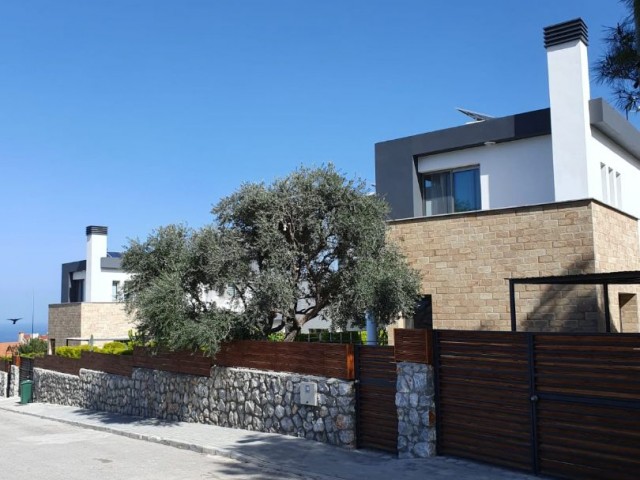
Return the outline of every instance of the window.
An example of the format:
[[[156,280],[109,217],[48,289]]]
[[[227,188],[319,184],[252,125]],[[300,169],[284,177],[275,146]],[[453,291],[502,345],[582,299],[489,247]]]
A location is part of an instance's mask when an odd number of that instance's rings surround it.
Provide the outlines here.
[[[604,202],[616,207],[621,208],[622,206],[622,193],[621,191],[622,187],[621,174],[603,163],[600,163],[601,176],[602,198]]]
[[[600,165],[601,169],[601,178],[602,194],[602,198],[605,203],[609,203],[609,193],[607,175],[607,168],[605,164],[601,163]]]
[[[479,173],[479,168],[475,167],[425,174],[423,176],[423,182],[425,205],[425,215],[429,216],[457,212],[473,211],[481,208]]]
[[[70,276],[70,281],[69,302],[73,303],[78,302],[82,302],[84,299],[84,280],[80,279],[81,280],[74,280],[71,274]]]
[[[115,302],[119,301],[120,291],[120,282],[118,281],[113,281],[112,284],[112,301]]]
[[[615,187],[615,181],[614,170],[610,168],[608,168],[609,186],[609,202],[611,205],[615,205],[616,198]]]

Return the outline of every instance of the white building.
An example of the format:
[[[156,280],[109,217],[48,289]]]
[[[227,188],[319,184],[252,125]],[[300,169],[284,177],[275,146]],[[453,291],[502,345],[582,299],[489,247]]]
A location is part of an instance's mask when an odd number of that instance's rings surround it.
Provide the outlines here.
[[[108,230],[106,226],[87,226],[86,231],[86,259],[63,264],[61,280],[61,303],[49,305],[48,327],[50,343],[52,347],[87,343],[91,337],[99,345],[114,339],[127,339],[129,333],[134,327],[133,321],[126,312],[122,300],[122,288],[130,276],[121,269],[121,253],[108,251],[107,244],[107,236]]]
[[[87,242],[86,247],[86,259],[68,263],[62,264],[61,295],[61,303],[88,302],[114,302],[120,300],[124,282],[128,280],[130,276],[121,269],[121,253],[108,251],[107,244],[108,227],[104,226],[87,226],[86,231]]]
[[[601,98],[591,100],[587,48],[588,42],[587,27],[580,18],[543,29],[547,61],[550,108],[495,118],[475,114],[476,121],[465,125],[382,142],[375,145],[376,189],[391,204],[389,234],[422,277],[422,292],[430,301],[433,327],[494,330],[640,332],[640,287],[632,283],[607,286],[608,273],[640,270],[640,132]],[[528,285],[510,297],[510,280],[536,277],[548,278],[574,275],[574,285]],[[582,283],[585,274],[600,275],[600,283]]]
[[[479,121],[465,125],[378,143],[375,148],[377,193],[386,198],[392,209],[391,218],[396,219],[438,215],[465,211],[497,209],[591,198],[601,201],[635,217],[640,218],[640,133],[602,98],[591,99],[587,50],[588,38],[586,25],[580,19],[544,28],[544,42],[547,54],[550,108]]]

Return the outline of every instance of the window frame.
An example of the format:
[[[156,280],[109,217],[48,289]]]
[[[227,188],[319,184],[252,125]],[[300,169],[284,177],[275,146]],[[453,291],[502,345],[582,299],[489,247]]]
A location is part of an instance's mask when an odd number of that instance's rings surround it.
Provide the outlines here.
[[[420,186],[422,201],[422,208],[423,216],[428,217],[458,213],[472,212],[482,210],[482,194],[480,176],[480,164],[473,164],[459,167],[429,171],[420,173]],[[451,194],[450,197],[451,198],[450,205],[446,206],[451,210],[444,213],[440,213],[427,215],[427,203],[425,182],[427,176],[442,174],[444,173],[449,173],[449,186]],[[454,173],[465,171],[471,171],[473,170],[477,171],[477,178],[478,208],[476,209],[455,212]]]

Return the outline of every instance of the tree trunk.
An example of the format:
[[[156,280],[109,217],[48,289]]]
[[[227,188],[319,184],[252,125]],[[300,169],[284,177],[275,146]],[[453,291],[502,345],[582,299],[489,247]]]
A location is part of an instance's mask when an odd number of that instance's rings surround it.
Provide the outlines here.
[[[293,342],[297,336],[300,331],[300,327],[298,327],[292,330],[288,333],[287,334],[284,339],[285,342]]]

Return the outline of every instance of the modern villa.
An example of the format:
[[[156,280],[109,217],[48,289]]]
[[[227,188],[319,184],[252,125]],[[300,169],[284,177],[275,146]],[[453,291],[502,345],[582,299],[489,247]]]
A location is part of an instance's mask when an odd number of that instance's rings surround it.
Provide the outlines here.
[[[591,99],[587,51],[588,35],[585,23],[580,18],[543,29],[548,69],[550,108],[494,118],[477,114],[473,123],[378,143],[375,147],[376,189],[391,205],[390,234],[423,278],[423,293],[432,300],[433,327],[499,330],[511,329],[508,279],[640,270],[639,225],[640,201],[640,132],[601,98]],[[578,331],[604,331],[602,287],[596,286],[551,286],[526,285],[517,290],[517,330]],[[624,285],[609,289],[608,298],[613,331],[639,331],[636,285]]]

